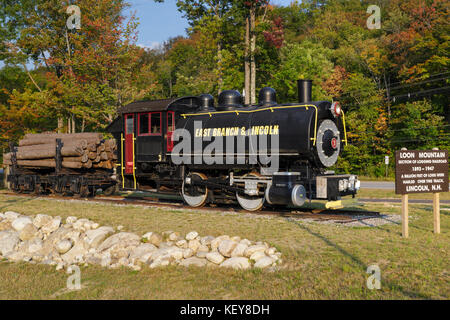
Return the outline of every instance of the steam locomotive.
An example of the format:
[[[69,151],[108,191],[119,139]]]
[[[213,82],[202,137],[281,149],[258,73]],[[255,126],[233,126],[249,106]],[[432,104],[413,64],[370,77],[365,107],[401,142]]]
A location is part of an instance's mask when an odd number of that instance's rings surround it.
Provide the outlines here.
[[[234,90],[226,90],[219,95],[217,108],[210,94],[170,99],[134,102],[118,110],[119,116],[106,128],[118,142],[116,169],[110,171],[104,168],[76,169],[61,168],[61,158],[58,152],[63,146],[57,141],[56,168],[30,168],[18,166],[15,162],[7,171],[7,180],[14,191],[29,192],[42,192],[46,190],[61,194],[94,195],[100,187],[108,195],[118,186],[123,190],[143,190],[181,194],[185,202],[192,207],[200,207],[208,203],[237,203],[246,210],[255,211],[260,209],[266,204],[300,207],[308,200],[328,200],[327,207],[339,206],[339,199],[344,196],[356,194],[360,184],[356,176],[347,174],[337,175],[327,169],[334,165],[347,142],[344,113],[338,102],[321,101],[311,102],[312,80],[298,80],[299,103],[278,104],[275,90],[271,88],[260,89],[258,105],[243,105],[240,93]],[[14,145],[10,150],[14,154]]]
[[[269,88],[260,89],[258,105],[243,106],[241,93],[234,90],[226,90],[219,94],[217,108],[212,96],[207,94],[173,99],[135,102],[121,108],[118,117],[106,128],[119,142],[118,156],[120,163],[117,168],[118,181],[122,190],[148,190],[180,192],[185,202],[192,207],[200,207],[208,203],[223,203],[238,202],[244,210],[255,211],[261,209],[264,204],[300,207],[308,200],[320,199],[327,200],[330,207],[338,206],[340,197],[356,194],[360,184],[356,176],[347,174],[337,175],[327,169],[335,164],[347,141],[344,114],[338,102],[321,101],[311,102],[312,80],[298,80],[299,103],[277,104],[275,89]]]

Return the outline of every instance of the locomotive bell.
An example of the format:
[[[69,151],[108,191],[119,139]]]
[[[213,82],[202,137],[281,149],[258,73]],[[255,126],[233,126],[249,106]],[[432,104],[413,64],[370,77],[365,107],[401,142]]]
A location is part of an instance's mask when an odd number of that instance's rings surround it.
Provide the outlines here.
[[[226,90],[222,91],[219,95],[218,102],[218,106],[217,110],[225,111],[228,110],[233,110],[237,108],[241,108],[242,106],[242,97],[238,90]]]
[[[259,95],[258,99],[260,107],[261,106],[268,106],[275,105],[277,104],[276,99],[276,93],[275,89],[268,87],[264,87],[266,88],[262,88],[259,92]]]
[[[214,99],[212,95],[208,94],[203,94],[199,96],[200,106],[200,110],[205,111],[216,109],[214,107]]]

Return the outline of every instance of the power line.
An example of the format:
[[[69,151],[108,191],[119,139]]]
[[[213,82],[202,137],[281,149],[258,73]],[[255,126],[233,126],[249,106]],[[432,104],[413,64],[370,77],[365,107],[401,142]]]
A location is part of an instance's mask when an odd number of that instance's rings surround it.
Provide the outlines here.
[[[415,86],[421,84],[429,83],[442,80],[449,79],[448,77],[441,77],[443,78],[431,79],[422,81],[415,83],[411,83],[400,86],[393,87],[389,87],[389,90],[393,90],[401,88]]]
[[[404,83],[403,81],[395,82],[388,85],[390,86],[377,89],[378,90],[384,90],[388,89],[390,90],[398,88],[399,87],[392,87],[393,84],[402,84],[406,86],[410,86],[417,85],[424,83],[431,82],[443,79],[447,79],[449,77],[443,77],[439,79],[429,79],[438,76],[446,74],[450,74],[450,70],[449,72],[440,73],[436,74],[432,74],[428,79],[414,82],[412,82],[408,84],[404,84]],[[356,90],[345,93],[341,96],[346,96],[351,94],[354,93],[360,93],[365,91],[365,89],[360,89],[362,90]]]
[[[430,75],[429,78],[433,78],[433,77],[442,75],[446,74],[450,74],[450,71],[445,72],[436,74],[434,74]],[[401,84],[405,82],[403,81],[397,81],[399,82],[390,83],[388,87],[393,85],[396,84]],[[385,89],[386,89],[386,87],[382,88]]]
[[[429,90],[418,91],[410,93],[399,95],[391,97],[391,99],[394,103],[395,101],[395,100],[406,97],[410,98],[412,96],[419,96],[428,95],[433,92],[436,94],[441,92],[438,91],[442,91],[442,93],[447,92],[445,91],[450,91],[450,86],[445,86],[447,87],[429,89]]]

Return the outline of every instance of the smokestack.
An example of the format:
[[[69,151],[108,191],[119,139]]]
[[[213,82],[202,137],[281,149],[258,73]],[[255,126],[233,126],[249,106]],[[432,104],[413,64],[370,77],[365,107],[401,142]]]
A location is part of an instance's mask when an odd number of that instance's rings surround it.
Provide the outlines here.
[[[298,97],[299,103],[304,103],[312,101],[312,80],[308,80],[300,79],[301,80],[297,80],[298,92]]]

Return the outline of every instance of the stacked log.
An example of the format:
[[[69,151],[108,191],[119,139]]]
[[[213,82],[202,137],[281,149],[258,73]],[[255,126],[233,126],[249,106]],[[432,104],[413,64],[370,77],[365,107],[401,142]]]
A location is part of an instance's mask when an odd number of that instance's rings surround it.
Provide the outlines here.
[[[112,169],[117,156],[116,154],[117,146],[114,139],[104,140],[101,133],[83,133],[67,134],[44,133],[40,134],[27,134],[23,139],[19,141],[19,145],[16,149],[16,160],[18,166],[29,167],[39,167],[56,168],[56,139],[61,139],[62,145],[61,152],[63,168],[77,169],[86,168],[97,168]],[[12,152],[3,155],[3,165],[12,165]]]

